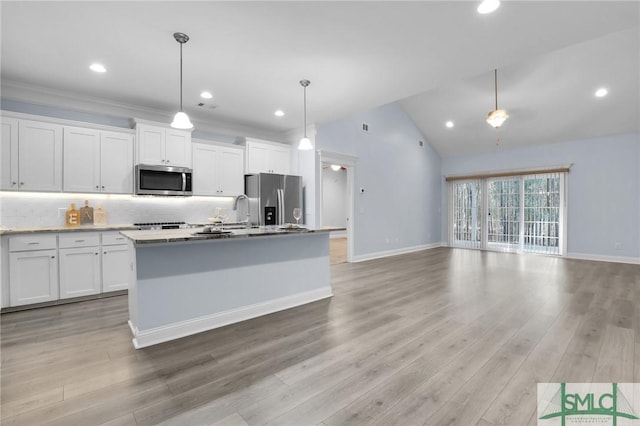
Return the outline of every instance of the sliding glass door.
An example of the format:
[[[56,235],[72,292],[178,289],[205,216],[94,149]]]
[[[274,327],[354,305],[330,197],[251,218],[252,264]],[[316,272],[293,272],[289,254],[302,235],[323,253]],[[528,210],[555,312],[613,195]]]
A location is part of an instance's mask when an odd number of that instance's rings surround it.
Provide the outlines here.
[[[565,173],[548,173],[454,181],[449,182],[449,203],[451,215],[450,226],[450,246],[459,247],[505,251],[542,253],[558,255],[564,255],[564,197]]]

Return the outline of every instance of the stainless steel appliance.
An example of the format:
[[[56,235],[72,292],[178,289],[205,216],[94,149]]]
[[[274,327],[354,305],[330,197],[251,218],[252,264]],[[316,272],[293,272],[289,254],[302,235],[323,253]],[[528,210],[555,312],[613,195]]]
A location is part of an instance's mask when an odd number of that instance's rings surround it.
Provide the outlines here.
[[[297,223],[293,217],[293,208],[301,208],[304,212],[303,199],[302,176],[261,173],[257,174],[245,175],[245,193],[249,199],[250,217],[252,225],[281,225],[285,223]]]
[[[147,165],[138,164],[135,168],[135,193],[138,195],[154,195],[177,196],[188,196],[192,195],[192,171],[190,168],[169,166]]]

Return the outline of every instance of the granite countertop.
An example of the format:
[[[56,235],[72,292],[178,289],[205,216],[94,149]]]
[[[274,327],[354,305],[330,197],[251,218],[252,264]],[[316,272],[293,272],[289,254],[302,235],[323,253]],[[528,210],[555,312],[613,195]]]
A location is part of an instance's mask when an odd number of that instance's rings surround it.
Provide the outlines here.
[[[131,224],[121,224],[119,225],[97,225],[74,227],[67,227],[63,226],[51,227],[27,227],[21,228],[17,227],[13,228],[0,228],[0,236],[5,235],[32,233],[47,233],[70,232],[83,232],[92,231],[96,232],[107,231],[135,230],[140,228]]]
[[[297,228],[293,227],[288,228],[275,226],[263,226],[255,228],[226,230],[221,233],[202,233],[198,228],[184,229],[152,230],[131,230],[120,232],[137,245],[146,244],[170,243],[215,240],[223,240],[243,238],[252,238],[270,236],[287,236],[314,233],[324,233],[345,230],[345,228],[329,227],[315,229],[304,227]]]

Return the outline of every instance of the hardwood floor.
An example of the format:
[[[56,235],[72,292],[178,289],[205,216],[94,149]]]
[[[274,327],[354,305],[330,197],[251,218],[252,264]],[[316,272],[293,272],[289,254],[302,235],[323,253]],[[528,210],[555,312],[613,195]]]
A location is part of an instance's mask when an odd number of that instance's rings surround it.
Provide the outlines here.
[[[293,425],[400,424],[519,425],[536,424],[536,382],[640,382],[640,266],[443,248],[354,264],[332,265],[333,298],[141,350],[133,349],[127,322],[127,300],[124,296],[7,314],[1,316],[1,425],[158,425]]]
[[[333,265],[341,263],[345,263],[347,260],[347,238],[330,238],[330,261],[331,265]]]

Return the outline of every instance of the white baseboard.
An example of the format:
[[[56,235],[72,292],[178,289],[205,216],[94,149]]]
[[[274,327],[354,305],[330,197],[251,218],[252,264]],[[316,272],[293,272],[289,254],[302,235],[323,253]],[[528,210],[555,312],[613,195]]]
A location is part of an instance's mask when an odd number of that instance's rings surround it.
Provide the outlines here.
[[[425,250],[430,249],[437,248],[442,246],[442,242],[437,242],[429,244],[410,247],[392,250],[385,251],[366,254],[362,255],[354,256],[352,260],[353,263],[361,262],[375,259],[404,254]]]
[[[566,258],[583,260],[600,261],[619,263],[640,264],[640,258],[617,256],[598,255],[581,253],[567,253]]]
[[[137,349],[184,337],[202,332],[276,312],[331,297],[333,296],[330,286],[319,289],[247,306],[168,325],[140,331],[129,320],[129,325],[134,336],[133,341],[134,347]]]

